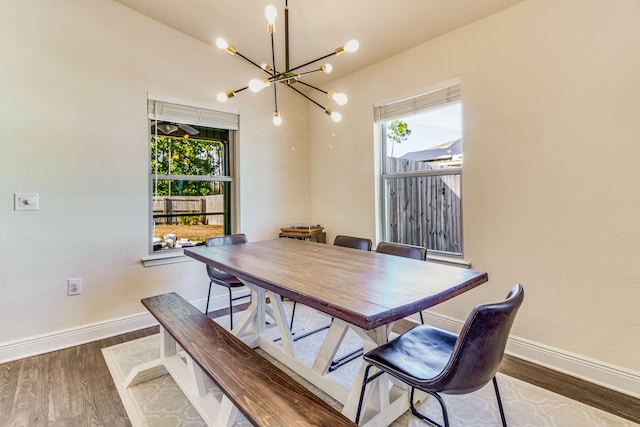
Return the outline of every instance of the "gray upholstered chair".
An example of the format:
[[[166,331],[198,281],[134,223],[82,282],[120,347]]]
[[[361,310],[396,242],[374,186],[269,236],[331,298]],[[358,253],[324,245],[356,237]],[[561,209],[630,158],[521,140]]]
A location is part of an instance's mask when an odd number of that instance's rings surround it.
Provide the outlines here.
[[[210,281],[205,312],[207,315],[209,306],[211,290],[213,284],[214,284],[228,288],[229,296],[230,328],[233,329],[233,301],[244,298],[250,297],[250,295],[245,295],[237,297],[232,297],[232,289],[244,286],[242,282],[234,276],[227,273],[214,267],[207,265],[206,268]],[[205,242],[208,247],[236,244],[247,243],[248,240],[245,234],[234,234],[232,235],[219,236],[207,238]]]
[[[419,260],[426,261],[427,255],[427,249],[423,247],[399,243],[385,242],[379,242],[375,252]],[[419,316],[422,324],[424,324],[424,320],[422,311],[420,311]]]
[[[389,342],[365,354],[363,359],[369,364],[366,368],[356,418],[357,423],[361,415],[363,399],[367,384],[382,374],[386,373],[411,386],[410,401],[411,410],[414,415],[435,425],[441,425],[416,410],[414,403],[414,392],[416,388],[435,397],[441,405],[445,427],[449,425],[447,410],[444,402],[439,393],[450,394],[466,394],[476,391],[492,380],[503,425],[507,425],[497,383],[495,376],[503,356],[507,340],[518,310],[524,300],[524,292],[521,284],[516,284],[503,301],[479,305],[471,311],[460,333],[456,334],[425,325],[419,325]],[[369,377],[370,367],[375,367],[380,370]]]

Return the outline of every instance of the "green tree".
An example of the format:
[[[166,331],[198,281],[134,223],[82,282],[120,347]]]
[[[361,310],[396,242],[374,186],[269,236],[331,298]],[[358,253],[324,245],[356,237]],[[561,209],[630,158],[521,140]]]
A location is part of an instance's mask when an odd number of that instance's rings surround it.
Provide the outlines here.
[[[408,139],[412,131],[408,128],[408,124],[400,120],[393,120],[388,127],[387,134],[387,138],[392,141],[391,150],[391,157],[393,157],[393,151],[395,144],[399,144]]]
[[[224,153],[224,143],[219,141],[204,140],[189,138],[160,136],[156,137],[152,135],[151,140],[151,172],[166,175],[202,175],[207,176],[224,174],[222,168]],[[211,184],[218,184],[204,181],[160,180],[156,183],[157,189],[155,194],[161,196],[165,195],[200,196],[215,194],[221,190],[221,186]]]

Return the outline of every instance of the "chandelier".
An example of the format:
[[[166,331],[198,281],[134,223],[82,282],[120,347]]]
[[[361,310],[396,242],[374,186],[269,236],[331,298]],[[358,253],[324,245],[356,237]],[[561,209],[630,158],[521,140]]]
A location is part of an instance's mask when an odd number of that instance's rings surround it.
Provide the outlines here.
[[[289,58],[289,31],[288,0],[285,0],[284,18],[285,22],[285,61],[284,68],[278,69],[275,63],[275,45],[274,41],[275,23],[278,12],[275,6],[270,5],[265,8],[265,14],[267,21],[267,29],[271,38],[271,64],[265,63],[259,64],[240,53],[236,48],[228,44],[226,40],[220,38],[216,39],[216,46],[232,55],[237,56],[258,68],[269,76],[262,79],[252,79],[247,86],[238,89],[220,93],[216,96],[219,102],[224,102],[228,99],[235,97],[237,93],[248,89],[253,92],[258,92],[269,87],[273,87],[274,101],[275,106],[273,116],[274,125],[280,125],[282,121],[278,106],[278,86],[283,85],[296,92],[320,108],[336,122],[340,121],[342,117],[340,113],[324,106],[293,85],[301,85],[324,94],[335,101],[339,105],[344,105],[349,100],[344,93],[337,93],[333,91],[326,91],[301,80],[302,77],[319,72],[329,74],[332,70],[332,66],[328,63],[315,68],[307,68],[311,65],[336,55],[340,55],[346,52],[350,53],[358,50],[359,44],[357,40],[352,40],[337,48],[332,52],[316,59],[291,68]]]

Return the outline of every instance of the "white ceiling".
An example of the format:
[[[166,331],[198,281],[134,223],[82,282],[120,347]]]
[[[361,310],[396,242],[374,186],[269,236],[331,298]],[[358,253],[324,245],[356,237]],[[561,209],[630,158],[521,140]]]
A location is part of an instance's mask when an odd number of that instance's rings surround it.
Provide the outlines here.
[[[354,54],[347,54],[329,59],[334,67],[333,79],[366,67],[402,51],[518,3],[524,0],[293,0],[289,0],[290,68],[332,52],[352,38],[360,41],[360,50]],[[215,39],[222,36],[241,53],[256,62],[271,62],[271,47],[264,14],[265,5],[272,4],[279,8],[276,26],[276,68],[281,71],[284,67],[284,10],[285,0],[114,0],[215,48]]]

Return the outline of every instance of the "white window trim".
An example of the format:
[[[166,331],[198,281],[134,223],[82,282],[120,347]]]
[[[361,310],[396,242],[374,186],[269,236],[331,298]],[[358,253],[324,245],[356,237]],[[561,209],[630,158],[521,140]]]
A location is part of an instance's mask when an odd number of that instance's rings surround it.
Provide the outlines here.
[[[379,196],[377,214],[380,221],[376,228],[377,234],[385,240],[388,236],[388,229],[387,225],[388,209],[385,195],[387,179],[414,176],[439,175],[442,171],[421,171],[389,174],[385,174],[384,163],[384,158],[386,154],[385,145],[385,138],[380,131],[383,122],[393,119],[389,117],[379,118],[377,111],[384,106],[404,101],[448,87],[454,86],[461,87],[461,75],[420,88],[401,93],[390,97],[374,101],[374,135],[377,143],[379,159],[378,171],[377,175],[379,179],[376,192]],[[461,255],[443,253],[439,252],[433,253],[427,252],[427,260],[471,269],[471,262],[464,260],[464,232],[461,241],[463,250]],[[455,168],[446,171],[462,174],[462,168]],[[458,92],[455,102],[461,102],[461,96]],[[439,109],[449,102],[445,102],[434,107]],[[430,108],[415,111],[419,114],[432,108]]]
[[[170,251],[165,251],[161,254],[148,255],[148,256],[142,258],[141,261],[145,267],[151,267],[161,265],[177,263],[185,262],[194,261],[194,259],[185,255],[181,249],[174,249]]]
[[[149,102],[158,101],[165,103],[181,105],[198,109],[203,109],[217,111],[223,113],[234,114],[238,116],[237,125],[229,129],[236,133],[229,141],[230,156],[232,164],[232,170],[237,178],[238,173],[238,164],[235,145],[238,140],[237,136],[239,125],[239,109],[189,100],[147,92],[147,109],[148,111]],[[141,258],[141,261],[144,267],[151,267],[161,265],[194,261],[191,257],[187,257],[184,253],[182,249],[174,249],[170,251],[162,251],[162,253],[151,253]],[[232,209],[231,218],[232,230],[238,226],[239,211],[239,200],[238,179],[233,177],[212,177],[206,180],[217,181],[230,181],[235,183],[232,187],[233,200],[237,201]],[[149,119],[149,114],[147,111],[147,119]],[[152,227],[150,222],[150,232]]]

